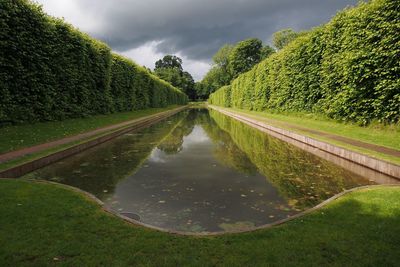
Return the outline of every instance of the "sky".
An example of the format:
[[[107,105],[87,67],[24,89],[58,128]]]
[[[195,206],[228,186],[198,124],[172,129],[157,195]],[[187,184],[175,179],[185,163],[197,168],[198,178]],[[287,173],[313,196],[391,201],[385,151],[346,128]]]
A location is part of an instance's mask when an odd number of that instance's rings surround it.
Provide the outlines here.
[[[227,43],[233,44],[244,39],[255,37],[260,39],[266,44],[271,44],[271,37],[274,32],[286,28],[292,28],[297,31],[306,30],[327,22],[340,10],[346,7],[355,5],[358,0],[101,0],[36,0],[50,16],[63,17],[66,21],[95,38],[104,41],[116,52],[130,58],[139,64],[153,69],[156,61],[167,54],[173,54],[183,58],[183,68],[192,74],[195,80],[201,80],[211,66],[212,56],[223,45]]]

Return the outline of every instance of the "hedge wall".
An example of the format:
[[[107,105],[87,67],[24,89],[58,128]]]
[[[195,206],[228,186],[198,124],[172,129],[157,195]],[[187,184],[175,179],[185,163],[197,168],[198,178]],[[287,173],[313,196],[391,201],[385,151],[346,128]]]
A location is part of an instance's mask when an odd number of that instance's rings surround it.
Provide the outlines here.
[[[106,114],[112,112],[127,111],[152,107],[163,107],[169,104],[183,104],[187,102],[187,96],[175,88],[152,75],[144,69],[121,57],[112,54],[108,46],[87,36],[61,20],[53,18],[45,14],[40,7],[26,0],[18,0],[6,1],[0,0],[0,122],[8,121],[13,122],[59,120],[96,114]]]
[[[360,3],[357,7],[345,10],[339,13],[327,24],[314,29],[305,35],[296,39],[286,47],[260,63],[250,71],[241,75],[230,84],[230,101],[224,102],[221,98],[229,98],[224,93],[218,91],[210,96],[209,102],[213,104],[258,111],[268,110],[279,112],[286,111],[322,113],[336,119],[357,122],[361,124],[367,124],[373,120],[388,123],[395,123],[399,121],[400,113],[400,5],[398,0],[373,0],[367,3]],[[226,92],[226,88],[219,89]]]

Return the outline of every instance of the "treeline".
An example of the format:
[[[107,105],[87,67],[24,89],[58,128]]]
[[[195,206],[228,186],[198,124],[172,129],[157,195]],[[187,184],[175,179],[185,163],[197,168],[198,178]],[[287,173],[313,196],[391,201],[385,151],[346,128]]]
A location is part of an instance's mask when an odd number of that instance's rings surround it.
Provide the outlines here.
[[[62,120],[68,118],[156,107],[162,107],[172,104],[186,104],[187,96],[177,89],[130,61],[112,53],[107,45],[91,38],[75,29],[70,25],[59,19],[53,18],[45,14],[40,7],[26,0],[0,1],[0,122],[13,122]]]
[[[399,63],[400,53],[400,5],[398,0],[373,0],[367,3],[360,3],[357,7],[345,10],[337,14],[329,23],[302,34],[282,49],[255,66],[249,71],[239,76],[228,86],[223,87],[209,97],[210,103],[222,106],[261,111],[266,110],[277,112],[311,112],[325,114],[334,119],[357,122],[361,124],[367,124],[374,120],[386,123],[395,123],[399,121],[400,115],[400,67]]]

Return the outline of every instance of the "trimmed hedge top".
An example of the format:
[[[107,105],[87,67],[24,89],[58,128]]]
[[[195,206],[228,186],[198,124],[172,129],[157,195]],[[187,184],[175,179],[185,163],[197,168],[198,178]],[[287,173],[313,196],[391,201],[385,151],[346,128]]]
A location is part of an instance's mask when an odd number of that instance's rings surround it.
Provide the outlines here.
[[[128,111],[153,107],[162,107],[172,104],[186,104],[188,100],[186,95],[176,88],[156,77],[143,68],[120,56],[112,54],[108,46],[80,32],[62,20],[51,17],[45,14],[40,7],[25,0],[0,1],[0,121],[21,122],[27,122],[55,120],[98,114],[105,114],[113,112]]]
[[[316,28],[292,41],[289,45],[260,63],[248,72],[241,75],[228,86],[220,89],[210,96],[209,102],[216,105],[259,111],[266,110],[281,112],[286,111],[300,111],[320,113],[325,114],[334,119],[357,122],[361,124],[367,124],[374,120],[386,123],[396,123],[400,119],[400,4],[398,0],[373,0],[367,3],[360,3],[357,7],[344,10],[338,14],[327,24]]]

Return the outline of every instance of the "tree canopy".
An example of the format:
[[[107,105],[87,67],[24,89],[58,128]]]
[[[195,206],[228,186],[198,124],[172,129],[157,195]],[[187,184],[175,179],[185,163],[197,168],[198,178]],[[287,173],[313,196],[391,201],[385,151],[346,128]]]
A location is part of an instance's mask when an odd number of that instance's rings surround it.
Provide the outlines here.
[[[299,33],[298,33],[293,30],[289,28],[288,29],[284,29],[277,32],[273,34],[273,44],[276,48],[280,50],[288,44],[299,36]]]
[[[249,70],[256,64],[260,61],[261,57],[262,41],[253,37],[252,39],[248,39],[240,42],[236,45],[232,51],[229,56],[229,64],[230,70],[233,76],[236,77],[240,74]]]
[[[197,98],[195,88],[195,83],[193,78],[189,72],[183,70],[182,63],[183,63],[182,59],[176,56],[172,55],[166,55],[155,63],[155,67],[154,72],[158,77],[178,88],[187,95],[191,99],[193,100]]]
[[[163,68],[176,68],[182,71],[183,70],[182,65],[182,59],[174,55],[167,55],[162,58],[155,63],[155,70]]]

